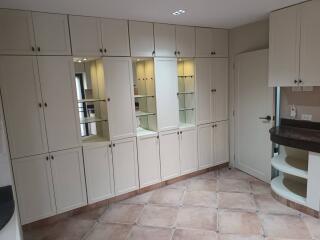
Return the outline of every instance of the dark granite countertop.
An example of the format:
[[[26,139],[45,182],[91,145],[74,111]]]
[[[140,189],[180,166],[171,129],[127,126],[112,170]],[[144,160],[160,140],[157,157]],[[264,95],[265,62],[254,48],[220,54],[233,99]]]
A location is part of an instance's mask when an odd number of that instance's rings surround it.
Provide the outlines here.
[[[12,188],[11,186],[7,186],[3,187],[0,187],[0,230],[9,222],[14,212],[14,208],[15,208],[13,195]]]
[[[285,119],[281,119],[281,123],[279,127],[274,127],[269,130],[270,134],[271,141],[278,144],[290,147],[297,148],[309,151],[316,152],[320,153],[320,123],[305,121]]]

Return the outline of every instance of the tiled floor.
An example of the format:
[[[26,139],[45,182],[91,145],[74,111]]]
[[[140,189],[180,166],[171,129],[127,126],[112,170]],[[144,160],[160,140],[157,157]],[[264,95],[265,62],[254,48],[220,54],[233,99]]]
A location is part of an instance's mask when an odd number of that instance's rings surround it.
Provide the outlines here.
[[[25,240],[150,240],[261,240],[320,239],[320,221],[300,213],[281,204],[272,198],[269,185],[237,170],[230,170],[226,168],[211,172],[161,188],[126,200],[106,208],[97,209],[60,221],[55,224],[25,232]]]

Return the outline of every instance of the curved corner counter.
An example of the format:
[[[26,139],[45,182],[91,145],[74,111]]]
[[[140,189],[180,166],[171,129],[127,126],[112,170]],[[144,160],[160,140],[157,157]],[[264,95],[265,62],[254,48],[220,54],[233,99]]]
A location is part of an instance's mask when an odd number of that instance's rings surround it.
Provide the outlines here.
[[[271,180],[271,186],[273,195],[276,199],[290,207],[298,210],[315,217],[319,217],[320,193],[318,187],[320,180],[320,123],[285,119],[281,119],[281,126],[270,128],[270,137],[272,142],[280,145],[279,150],[279,154],[275,155],[271,160],[271,165],[280,172],[279,176]]]

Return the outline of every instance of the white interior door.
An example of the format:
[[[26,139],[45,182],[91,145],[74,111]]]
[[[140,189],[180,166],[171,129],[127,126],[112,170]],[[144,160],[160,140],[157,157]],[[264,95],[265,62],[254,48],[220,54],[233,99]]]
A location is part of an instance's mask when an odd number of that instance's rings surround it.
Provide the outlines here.
[[[72,57],[62,56],[42,56],[38,58],[39,72],[44,104],[44,110],[46,122],[47,135],[49,148],[49,151],[56,151],[71,148],[78,147],[80,143],[80,131],[78,131],[78,114],[76,111],[75,97],[73,93],[75,88],[74,84],[74,75]]]
[[[235,155],[235,166],[240,169],[266,182],[270,181],[271,169],[271,160],[272,146],[269,135],[269,129],[272,127],[273,121],[259,119],[268,116],[272,119],[273,111],[273,89],[268,87],[268,50],[262,50],[241,54],[236,57],[236,68],[235,72],[236,76],[235,83]]]

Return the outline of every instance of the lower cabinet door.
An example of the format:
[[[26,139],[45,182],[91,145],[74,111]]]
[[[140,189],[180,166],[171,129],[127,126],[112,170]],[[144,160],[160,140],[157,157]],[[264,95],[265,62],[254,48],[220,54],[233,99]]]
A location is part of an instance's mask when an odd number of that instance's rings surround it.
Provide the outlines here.
[[[190,130],[185,130],[180,132],[180,158],[181,170],[181,174],[188,174],[188,173],[196,171],[198,169],[197,148],[197,143],[196,130],[194,129],[188,129]]]
[[[136,138],[129,138],[125,139],[119,140],[112,142],[112,150],[114,171],[115,193],[117,195],[123,194],[128,192],[133,191],[139,188],[138,173],[137,159]]]
[[[175,131],[171,131],[165,132],[160,133],[160,150],[161,170],[161,174],[162,180],[166,180],[174,178],[180,176],[180,170],[179,137],[179,132],[180,131],[176,130]]]
[[[214,132],[214,165],[218,165],[224,163],[229,162],[229,155],[228,126],[228,121],[221,121],[223,122],[219,122],[215,123]]]
[[[202,125],[198,126],[198,151],[199,169],[204,169],[213,166],[213,138],[213,124],[204,124],[206,125]]]
[[[156,183],[161,182],[160,163],[159,140],[157,136],[151,136],[153,137],[139,138],[137,139],[138,149],[139,176],[140,183],[140,187],[145,187]]]
[[[111,148],[109,148],[108,144],[100,144],[96,145],[92,145],[83,147],[84,160],[86,181],[88,200],[89,204],[93,203],[110,198],[114,195],[113,169],[112,163],[112,159]]]
[[[20,216],[22,224],[25,224],[42,219],[56,214],[56,208],[55,204],[52,180],[49,157],[46,155],[39,155],[35,156],[12,160],[13,170],[15,179],[15,183],[19,207]]]
[[[50,153],[51,166],[52,172],[52,176],[54,188],[57,212],[60,213],[77,208],[83,206],[87,204],[83,162],[82,149],[80,148],[72,149]]]

